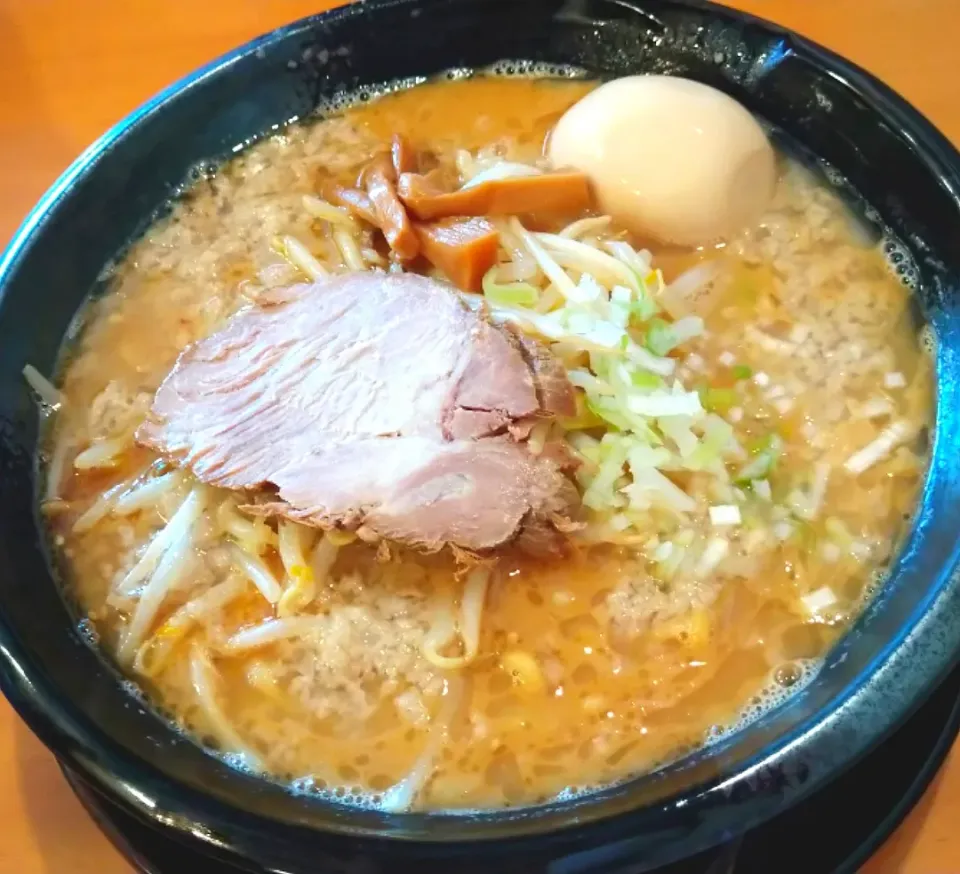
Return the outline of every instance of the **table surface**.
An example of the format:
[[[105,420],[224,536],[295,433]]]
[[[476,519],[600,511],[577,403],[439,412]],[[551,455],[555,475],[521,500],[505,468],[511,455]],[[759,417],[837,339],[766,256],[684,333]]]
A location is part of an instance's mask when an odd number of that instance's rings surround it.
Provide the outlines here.
[[[7,240],[31,206],[62,171],[99,134],[161,88],[210,59],[260,33],[333,4],[327,0],[17,0],[0,0],[0,221],[0,245]],[[954,86],[960,71],[954,36],[960,33],[960,2],[947,0],[732,0],[731,4],[789,26],[852,59],[883,78],[924,112],[955,142],[960,143],[960,105]],[[71,794],[51,757],[0,699],[0,874],[129,874],[130,869],[92,824]],[[862,872],[866,874],[957,874],[960,865],[960,745],[915,810]]]

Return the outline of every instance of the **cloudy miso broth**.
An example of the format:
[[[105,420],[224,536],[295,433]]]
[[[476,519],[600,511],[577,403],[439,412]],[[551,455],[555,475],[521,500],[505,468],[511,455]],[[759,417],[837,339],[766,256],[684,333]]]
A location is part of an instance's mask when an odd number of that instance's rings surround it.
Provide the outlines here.
[[[614,406],[615,374],[601,354],[536,332],[535,316],[518,320],[562,362],[578,395],[578,414],[532,427],[533,451],[562,446],[583,505],[566,526],[567,546],[559,557],[533,558],[514,548],[477,556],[372,542],[346,524],[330,530],[264,514],[260,496],[200,483],[176,461],[136,442],[157,390],[184,349],[289,286],[359,269],[447,277],[435,262],[397,261],[377,227],[333,200],[400,134],[432,177],[462,184],[501,163],[543,168],[543,144],[562,113],[594,86],[586,81],[492,76],[430,83],[378,98],[262,140],[196,184],[119,260],[105,295],[88,306],[80,339],[65,353],[59,410],[52,419],[44,507],[68,587],[111,655],[165,712],[212,749],[272,778],[334,797],[396,809],[477,808],[528,804],[651,770],[735,723],[752,704],[801,687],[862,609],[898,542],[918,498],[933,407],[931,368],[909,310],[910,291],[891,268],[882,243],[866,245],[834,190],[782,155],[773,204],[760,222],[720,247],[685,253],[635,238],[594,212],[496,216],[498,281],[512,283],[513,305],[542,317],[566,306],[527,240],[540,240],[579,288],[591,260],[564,262],[556,235],[626,264],[646,264],[640,283],[655,309],[630,315],[624,328],[655,360],[671,360],[670,390],[702,408],[697,414],[650,415],[651,436]],[[628,374],[633,388],[645,392],[658,377],[642,369]],[[618,283],[599,270],[591,280],[612,300]],[[702,327],[681,338],[677,325]]]

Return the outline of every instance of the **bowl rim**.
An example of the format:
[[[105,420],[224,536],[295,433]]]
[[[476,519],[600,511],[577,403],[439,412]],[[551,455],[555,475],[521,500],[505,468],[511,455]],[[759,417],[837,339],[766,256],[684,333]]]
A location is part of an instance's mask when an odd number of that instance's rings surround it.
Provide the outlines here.
[[[946,583],[960,559],[960,543],[938,575],[941,584],[910,628],[880,649],[871,669],[835,699],[835,706],[821,718],[810,718],[765,748],[732,777],[706,788],[685,804],[691,812],[721,803],[729,803],[739,789],[753,789],[765,775],[802,767],[800,756],[804,741],[813,734],[843,737],[843,721],[867,720],[871,726],[845,744],[833,744],[813,775],[785,788],[790,804],[801,800],[858,759],[898,727],[960,660],[960,627],[951,634],[954,645],[935,657],[924,651],[923,641],[933,627],[943,630],[945,612],[960,604],[960,591]],[[211,823],[225,824],[234,812],[215,797],[177,783],[158,765],[118,748],[99,724],[60,705],[55,682],[40,673],[28,674],[23,667],[31,662],[0,606],[0,688],[35,734],[69,765],[128,804],[146,821],[156,821],[163,811],[184,810],[184,798]],[[119,139],[135,131],[142,120],[160,110],[171,99],[260,49],[299,33],[309,33],[319,25],[369,15],[394,7],[431,5],[445,0],[364,0],[301,18],[246,42],[172,83],[107,130],[68,167],[28,214],[0,257],[0,298],[10,274],[44,222],[70,190]],[[793,52],[804,56],[859,95],[879,117],[889,120],[909,141],[915,155],[950,194],[960,212],[960,153],[934,125],[895,91],[868,72],[830,50],[775,23],[704,0],[660,0],[671,5],[758,27],[786,41]],[[342,829],[343,836],[385,839],[394,844],[413,842],[466,844],[510,837],[519,840],[557,831],[584,833],[641,811],[623,810],[594,819],[588,814],[592,795],[561,804],[582,814],[564,823],[515,817],[516,811],[491,811],[478,815],[479,821],[499,825],[493,835],[477,830],[465,837],[415,837],[377,827]],[[898,687],[902,666],[920,661],[930,663],[923,680],[906,697]],[[866,685],[900,702],[877,719],[877,710],[867,707],[860,693]],[[137,777],[133,782],[102,766],[110,760],[122,762],[124,772]],[[174,827],[197,834],[189,821],[176,821]],[[628,0],[604,0],[612,5],[633,8]],[[150,787],[150,795],[137,789],[137,782]],[[404,814],[445,819],[443,814]],[[462,814],[449,817],[463,823]]]

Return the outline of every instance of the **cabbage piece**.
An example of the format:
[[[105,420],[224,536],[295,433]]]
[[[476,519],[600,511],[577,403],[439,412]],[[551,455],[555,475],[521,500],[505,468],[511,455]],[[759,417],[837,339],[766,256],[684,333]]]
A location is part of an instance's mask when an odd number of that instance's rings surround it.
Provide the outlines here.
[[[650,253],[637,251],[624,241],[594,241],[577,238],[577,233],[531,233],[513,217],[504,223],[503,243],[514,261],[523,256],[537,264],[537,282],[500,282],[500,277],[518,278],[495,267],[484,279],[485,300],[492,320],[515,324],[522,330],[551,342],[577,392],[577,417],[561,422],[568,445],[582,462],[575,475],[583,490],[583,504],[592,514],[588,527],[593,537],[631,545],[648,542],[652,527],[686,523],[686,514],[707,511],[664,471],[705,471],[715,478],[712,499],[728,504],[734,499],[725,462],[745,456],[729,424],[707,408],[726,412],[737,399],[729,389],[690,390],[676,379],[677,361],[668,355],[705,332],[702,318],[689,312],[659,317],[658,298],[666,292],[661,272],[652,268]],[[703,556],[682,530],[672,538],[669,561],[664,560],[665,577],[691,569]],[[716,264],[686,275],[672,293],[692,297],[716,278]],[[741,473],[764,475],[776,460],[772,446],[765,456],[752,458]],[[590,233],[603,234],[589,225]]]
[[[666,321],[660,318],[651,319],[647,326],[646,346],[654,355],[665,356],[675,348],[688,340],[701,335],[704,330],[704,324],[702,319],[696,316],[686,316],[672,323]]]
[[[647,417],[656,418],[676,416],[691,416],[704,412],[697,392],[686,392],[679,394],[666,391],[653,391],[655,392],[633,394],[628,401],[628,406],[631,411]]]
[[[735,482],[739,485],[746,484],[757,479],[766,479],[774,468],[783,448],[783,441],[775,434],[770,434],[757,447],[753,459],[740,469],[735,478]]]
[[[526,307],[536,305],[540,296],[535,286],[525,282],[498,282],[496,276],[498,268],[496,266],[487,271],[482,280],[482,287],[484,295],[489,303],[510,306]]]
[[[686,460],[688,468],[694,470],[723,469],[722,462],[725,456],[735,450],[741,452],[736,441],[733,429],[727,422],[718,416],[712,414],[705,417],[703,428],[703,439],[691,453]]]
[[[679,513],[693,512],[696,508],[696,501],[657,469],[651,467],[631,468],[633,483],[624,489],[629,499],[631,508],[637,510],[645,509],[652,505],[658,505],[668,510]]]
[[[658,418],[658,422],[661,432],[669,438],[676,446],[682,458],[687,459],[697,450],[700,444],[698,439],[691,429],[693,419],[688,415],[669,415]]]
[[[598,510],[618,506],[619,502],[613,486],[622,474],[629,451],[629,442],[615,435],[607,434],[600,442],[598,457],[599,467],[597,472],[590,481],[583,495],[583,505]]]

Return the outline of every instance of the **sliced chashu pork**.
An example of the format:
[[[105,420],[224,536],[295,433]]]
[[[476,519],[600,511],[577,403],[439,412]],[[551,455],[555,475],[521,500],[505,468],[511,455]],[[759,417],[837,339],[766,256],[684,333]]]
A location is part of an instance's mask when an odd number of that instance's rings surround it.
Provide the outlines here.
[[[537,417],[569,411],[573,393],[545,349],[529,346],[468,309],[448,286],[413,274],[358,273],[282,290],[272,298],[235,315],[222,330],[186,349],[156,394],[148,421],[138,430],[137,439],[191,470],[202,482],[258,494],[257,511],[286,517],[323,528],[338,527],[433,549],[448,544],[476,552],[513,541],[525,528],[537,530],[538,550],[544,545],[543,532],[569,519],[577,500],[576,490],[549,452],[537,457],[513,434],[526,434]]]

